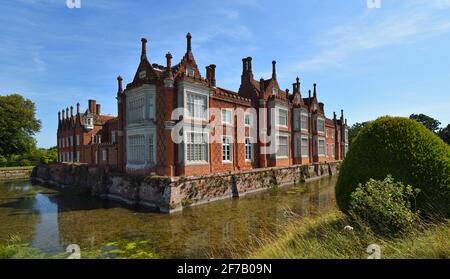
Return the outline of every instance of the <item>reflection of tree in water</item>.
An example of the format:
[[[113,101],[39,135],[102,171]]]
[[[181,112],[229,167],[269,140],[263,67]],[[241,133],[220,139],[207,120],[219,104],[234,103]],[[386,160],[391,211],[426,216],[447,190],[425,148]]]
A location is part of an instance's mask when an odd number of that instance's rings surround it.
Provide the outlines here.
[[[34,237],[35,229],[36,224],[41,220],[39,213],[35,209],[36,200],[35,197],[36,193],[42,190],[38,187],[32,187],[28,181],[0,181],[0,243],[4,243],[10,240],[11,236],[18,236],[21,241],[28,243],[32,241]]]

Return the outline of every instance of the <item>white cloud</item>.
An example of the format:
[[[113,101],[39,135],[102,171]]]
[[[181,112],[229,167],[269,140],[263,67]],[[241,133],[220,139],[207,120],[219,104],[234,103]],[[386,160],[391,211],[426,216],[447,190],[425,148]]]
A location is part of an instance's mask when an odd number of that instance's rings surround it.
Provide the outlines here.
[[[416,0],[393,10],[383,9],[369,9],[363,15],[344,24],[335,27],[316,38],[320,50],[317,55],[308,58],[292,66],[292,71],[305,70],[319,70],[331,67],[339,67],[353,54],[384,47],[390,45],[409,42],[415,39],[420,39],[441,32],[450,30],[450,20],[443,17],[441,13],[450,7],[450,0],[439,0],[429,1]]]

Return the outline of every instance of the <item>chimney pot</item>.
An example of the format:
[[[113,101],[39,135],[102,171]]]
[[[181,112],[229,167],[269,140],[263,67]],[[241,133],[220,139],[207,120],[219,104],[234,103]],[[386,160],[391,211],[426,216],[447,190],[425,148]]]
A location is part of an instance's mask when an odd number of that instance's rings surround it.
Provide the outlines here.
[[[118,95],[122,94],[123,90],[123,86],[122,83],[123,79],[120,75],[117,77],[118,85]]]
[[[77,114],[81,113],[80,112],[80,103],[77,103]]]

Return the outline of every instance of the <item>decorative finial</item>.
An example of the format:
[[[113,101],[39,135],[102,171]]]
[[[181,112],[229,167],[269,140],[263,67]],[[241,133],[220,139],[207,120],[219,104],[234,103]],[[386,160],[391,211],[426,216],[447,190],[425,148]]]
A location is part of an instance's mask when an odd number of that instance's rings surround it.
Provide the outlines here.
[[[141,56],[141,61],[145,59],[147,59],[147,55],[146,57],[147,51],[147,40],[146,38],[142,38],[141,41],[142,45]]]
[[[272,78],[275,79],[276,79],[276,61],[274,61],[276,60],[272,61]]]
[[[191,42],[192,37],[190,33],[187,33],[186,37],[187,41],[187,51],[188,53],[192,51]]]

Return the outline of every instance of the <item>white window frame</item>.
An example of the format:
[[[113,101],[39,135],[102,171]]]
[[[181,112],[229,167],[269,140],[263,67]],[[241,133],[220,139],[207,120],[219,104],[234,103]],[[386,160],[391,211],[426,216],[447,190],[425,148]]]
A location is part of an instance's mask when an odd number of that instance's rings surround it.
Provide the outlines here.
[[[244,116],[244,125],[247,127],[251,127],[253,121],[252,118],[252,114],[250,113],[245,113]],[[247,120],[248,118],[248,122],[247,124]]]
[[[309,129],[309,114],[307,112],[301,111],[300,116],[300,126],[302,131],[308,131]],[[304,118],[306,118],[306,127],[304,127],[303,123]]]
[[[248,137],[246,138],[245,139],[245,161],[248,162],[253,162],[254,158],[254,144],[252,138]]]
[[[233,159],[233,138],[230,136],[222,136],[222,162],[225,163],[232,163]]]
[[[102,161],[107,161],[107,149],[102,149],[102,157],[101,155]]]
[[[279,134],[278,134],[276,138],[277,149],[276,156],[277,159],[284,159],[289,158],[289,135]],[[286,149],[286,154],[280,154],[280,150],[281,145],[280,142],[280,138],[286,138],[286,144],[284,145]]]
[[[185,160],[186,164],[205,164],[209,162],[209,144],[207,140],[208,133],[203,131],[186,131],[185,144]],[[194,135],[193,138],[194,139],[192,142],[192,135]],[[189,145],[193,145],[190,148]]]
[[[317,127],[316,128],[318,133],[322,133],[324,134],[326,129],[325,120],[325,118],[321,117],[317,117],[317,125],[316,123]],[[323,123],[323,129],[321,130],[318,128],[322,126],[318,124],[321,122]]]
[[[116,143],[116,131],[115,130],[111,132],[111,143],[114,144]]]
[[[277,108],[276,120],[277,126],[282,127],[283,127],[287,128],[289,123],[289,113],[288,109],[282,108]],[[281,115],[280,111],[286,112],[285,123],[280,123]]]
[[[326,142],[325,138],[321,137],[320,136],[317,140],[317,155],[319,156],[323,156],[327,155],[325,153]],[[321,152],[320,148],[321,150],[321,141],[323,144],[323,148],[322,152]]]
[[[232,126],[233,118],[233,110],[231,109],[222,109],[221,112],[221,119],[222,125]],[[228,117],[224,117],[224,112],[226,116],[226,114],[229,114],[229,119],[226,118]]]
[[[274,87],[273,89],[272,87],[272,92],[274,96],[278,96],[279,90],[278,89]]]
[[[304,158],[309,158],[309,147],[310,149],[309,137],[307,136],[301,136],[301,157]],[[305,151],[302,149],[306,148],[306,152],[302,152]],[[306,145],[305,147],[304,143],[306,139]]]
[[[208,120],[207,119],[207,114],[208,104],[209,100],[207,95],[203,94],[196,93],[188,90],[186,93],[185,107],[188,113],[188,117],[192,119]],[[205,104],[201,104],[199,100],[201,100]],[[192,112],[191,110],[192,107]]]

